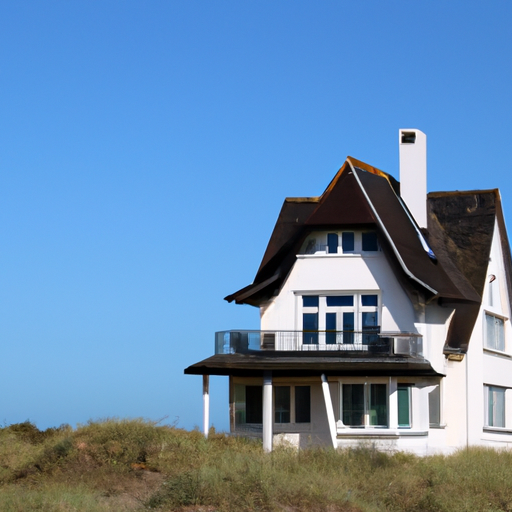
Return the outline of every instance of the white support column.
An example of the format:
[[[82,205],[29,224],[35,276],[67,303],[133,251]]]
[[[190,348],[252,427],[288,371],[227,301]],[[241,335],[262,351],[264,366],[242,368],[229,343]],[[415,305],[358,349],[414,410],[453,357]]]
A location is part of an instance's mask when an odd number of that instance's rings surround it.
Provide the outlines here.
[[[210,423],[209,417],[210,407],[209,384],[209,375],[203,375],[203,432],[206,438],[208,437],[209,429],[209,421]]]
[[[265,452],[271,452],[273,448],[273,418],[272,411],[273,393],[272,374],[269,370],[264,373],[263,386],[263,448]]]
[[[328,423],[331,436],[332,443],[334,448],[337,449],[337,442],[336,425],[333,407],[329,387],[329,383],[324,373],[321,376],[322,383],[322,387],[324,398],[327,414]]]
[[[389,429],[398,429],[398,396],[397,379],[390,377],[389,380]]]

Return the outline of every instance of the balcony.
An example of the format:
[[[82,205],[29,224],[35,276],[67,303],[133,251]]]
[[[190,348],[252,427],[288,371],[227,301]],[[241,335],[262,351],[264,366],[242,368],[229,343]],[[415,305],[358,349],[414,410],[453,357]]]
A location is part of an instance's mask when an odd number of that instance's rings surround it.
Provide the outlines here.
[[[250,330],[238,331],[223,331],[215,333],[215,354],[244,354],[269,351],[296,352],[314,351],[331,352],[339,356],[352,354],[369,355],[375,354],[392,356],[423,357],[423,342],[422,335],[416,333],[400,332],[379,332],[379,328],[377,327],[372,330],[355,332],[355,331],[257,331]]]

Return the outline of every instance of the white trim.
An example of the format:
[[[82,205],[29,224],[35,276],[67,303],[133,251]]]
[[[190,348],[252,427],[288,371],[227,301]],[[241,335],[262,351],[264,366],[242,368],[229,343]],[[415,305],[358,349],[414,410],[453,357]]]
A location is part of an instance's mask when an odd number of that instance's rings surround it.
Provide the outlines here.
[[[263,423],[262,427],[263,449],[266,452],[271,452],[273,443],[273,389],[272,376],[271,372],[265,372],[263,380]]]
[[[203,432],[206,438],[208,437],[209,429],[210,404],[209,381],[209,375],[203,375]]]
[[[429,435],[428,430],[394,429],[360,429],[356,432],[357,429],[345,429],[343,430],[337,429],[337,438],[353,438],[355,439],[363,437],[382,438],[396,437],[394,438],[407,437],[424,437]]]
[[[322,385],[322,389],[326,408],[330,434],[334,449],[337,447],[336,438],[336,425],[333,406],[332,402],[329,388],[329,384],[325,374],[321,374]]]
[[[347,157],[347,161],[363,194],[364,195],[382,230],[386,236],[393,250],[403,269],[408,276],[436,295],[438,294],[438,291],[434,289],[422,281],[418,278],[408,269],[390,235],[379,216],[373,204],[370,200],[366,191],[362,185],[351,161]]]
[[[512,429],[504,427],[498,427],[484,426],[483,428],[483,432],[493,433],[500,434],[512,434]]]

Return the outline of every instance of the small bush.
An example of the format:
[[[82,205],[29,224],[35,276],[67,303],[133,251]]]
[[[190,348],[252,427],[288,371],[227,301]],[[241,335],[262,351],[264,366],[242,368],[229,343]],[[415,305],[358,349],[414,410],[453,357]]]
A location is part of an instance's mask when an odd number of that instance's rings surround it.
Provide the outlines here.
[[[64,424],[57,428],[53,427],[42,431],[37,428],[37,426],[28,420],[22,423],[12,424],[4,428],[0,429],[0,435],[5,435],[14,434],[19,440],[36,445],[41,443],[50,438],[63,432],[71,430],[71,426]]]

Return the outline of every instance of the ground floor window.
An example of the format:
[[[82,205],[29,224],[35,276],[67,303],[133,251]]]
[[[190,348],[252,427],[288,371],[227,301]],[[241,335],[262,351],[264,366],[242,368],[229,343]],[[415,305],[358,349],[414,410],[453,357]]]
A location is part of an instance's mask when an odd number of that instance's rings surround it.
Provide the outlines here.
[[[395,387],[389,382],[382,382],[377,381],[344,382],[340,382],[340,420],[345,427],[358,428],[388,428],[392,425],[401,428],[411,428],[413,423],[412,398],[412,391],[415,384],[398,382]],[[390,419],[390,401],[395,404],[396,416]]]
[[[275,386],[274,391],[274,419],[275,423],[310,423],[310,386]]]
[[[274,401],[273,405],[274,415],[274,422],[282,424],[289,423],[310,423],[311,419],[311,395],[310,386],[285,386],[277,385],[273,386],[274,392]],[[251,385],[235,384],[234,390],[235,425],[252,424],[263,424],[263,386],[259,385]]]
[[[428,397],[429,403],[429,425],[432,427],[439,427],[441,424],[441,398],[440,385],[436,385],[429,393]]]
[[[263,387],[259,385],[252,386],[248,385],[241,385],[237,384],[234,388],[235,423],[236,424],[242,424],[253,423],[258,424],[262,423],[262,405]]]
[[[342,421],[345,426],[364,428],[365,427],[387,427],[388,423],[388,401],[387,384],[381,384],[363,383],[361,384],[342,384]]]
[[[486,412],[485,425],[492,427],[505,427],[505,388],[485,385],[484,388],[485,392]]]
[[[411,389],[410,385],[404,384],[398,384],[397,392],[398,406],[398,427],[411,427]]]

